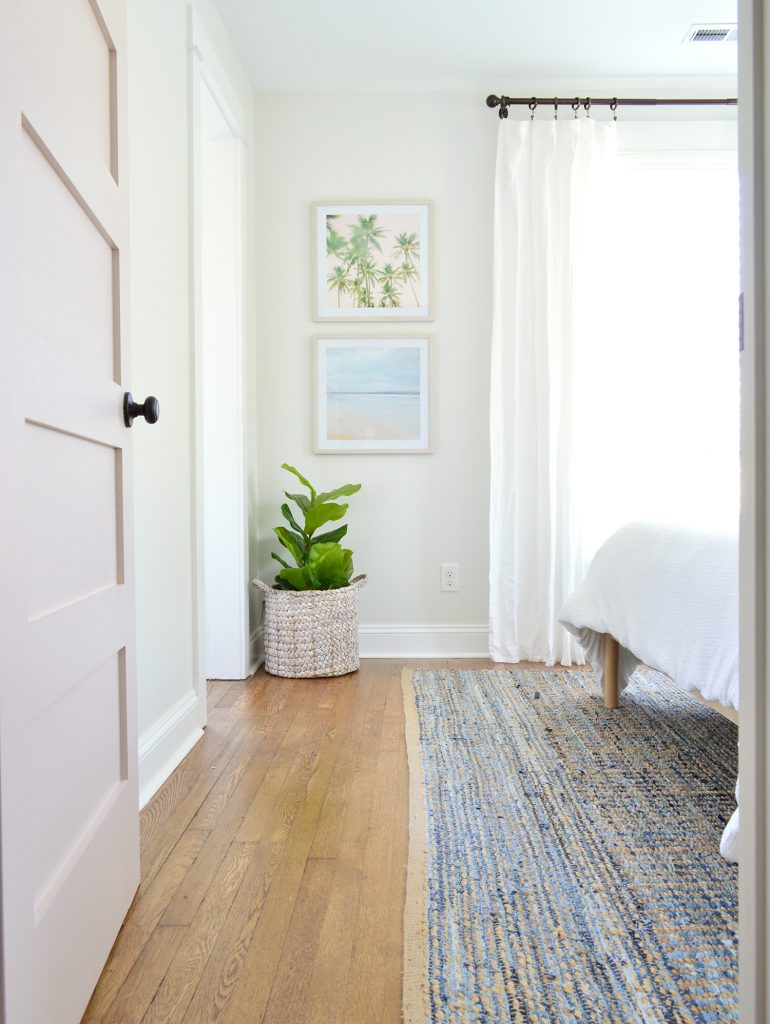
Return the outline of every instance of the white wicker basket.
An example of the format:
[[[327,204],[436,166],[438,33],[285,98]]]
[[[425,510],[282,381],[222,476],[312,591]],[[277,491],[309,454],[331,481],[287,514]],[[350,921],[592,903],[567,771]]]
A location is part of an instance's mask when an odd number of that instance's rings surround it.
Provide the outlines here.
[[[359,666],[358,627],[358,592],[367,583],[366,575],[354,577],[348,587],[333,590],[295,591],[276,589],[259,580],[251,581],[264,595],[264,640],[267,672],[279,676],[300,678],[337,676],[355,671]]]

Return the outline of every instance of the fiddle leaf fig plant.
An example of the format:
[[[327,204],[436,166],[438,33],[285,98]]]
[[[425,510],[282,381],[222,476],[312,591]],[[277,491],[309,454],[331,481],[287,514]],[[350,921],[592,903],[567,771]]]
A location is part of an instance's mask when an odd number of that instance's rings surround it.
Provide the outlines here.
[[[348,525],[341,525],[319,534],[320,529],[330,523],[338,522],[344,517],[349,507],[347,503],[338,503],[336,499],[353,495],[360,490],[361,484],[346,484],[331,491],[319,493],[297,469],[285,463],[281,468],[294,475],[308,491],[309,495],[285,491],[285,496],[299,509],[299,519],[288,503],[281,504],[281,512],[289,527],[281,525],[274,528],[274,533],[296,564],[292,566],[282,557],[273,552],[272,557],[283,567],[274,579],[279,588],[296,591],[337,589],[348,586],[353,573],[352,551],[342,547],[339,541],[347,534]]]

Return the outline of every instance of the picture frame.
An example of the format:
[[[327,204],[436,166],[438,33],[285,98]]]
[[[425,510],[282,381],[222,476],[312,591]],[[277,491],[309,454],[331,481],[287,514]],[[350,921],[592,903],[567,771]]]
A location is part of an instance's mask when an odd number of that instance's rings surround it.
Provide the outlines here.
[[[356,454],[373,453],[428,454],[432,452],[431,335],[378,334],[349,336],[313,335],[314,449],[315,454]]]
[[[312,204],[313,300],[313,321],[359,322],[428,321],[433,319],[432,298],[432,203],[428,201],[381,200],[377,201],[339,201],[316,202]]]

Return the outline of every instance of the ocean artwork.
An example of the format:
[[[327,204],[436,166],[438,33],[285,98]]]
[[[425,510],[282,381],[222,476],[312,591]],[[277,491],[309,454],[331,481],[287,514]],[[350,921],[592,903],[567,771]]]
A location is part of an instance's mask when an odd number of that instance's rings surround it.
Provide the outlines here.
[[[414,348],[373,347],[364,349],[332,348],[327,355],[327,437],[331,440],[418,440],[420,435],[420,352]]]
[[[318,337],[316,341],[316,451],[385,451],[390,450],[429,451],[428,366],[429,338],[337,339]]]

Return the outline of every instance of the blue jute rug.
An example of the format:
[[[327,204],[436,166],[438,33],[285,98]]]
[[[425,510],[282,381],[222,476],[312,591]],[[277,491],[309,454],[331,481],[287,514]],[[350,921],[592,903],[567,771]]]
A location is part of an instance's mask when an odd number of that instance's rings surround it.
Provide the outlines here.
[[[731,1022],[737,1020],[737,868],[718,855],[720,834],[734,807],[738,729],[721,715],[677,690],[667,679],[650,671],[637,673],[616,711],[606,710],[590,670],[545,668],[508,670],[404,670],[403,682],[410,775],[410,845],[405,914],[404,1017],[406,1024],[560,1024],[651,1024],[655,1022]]]

